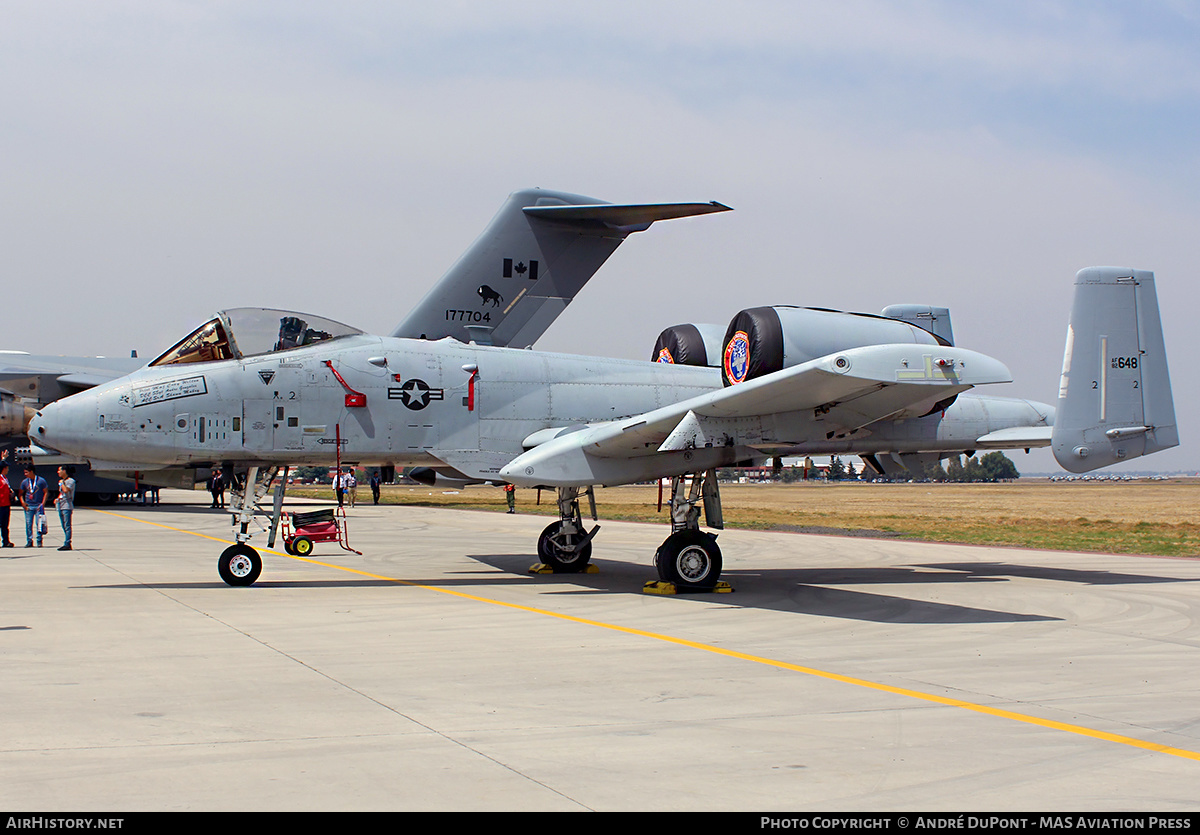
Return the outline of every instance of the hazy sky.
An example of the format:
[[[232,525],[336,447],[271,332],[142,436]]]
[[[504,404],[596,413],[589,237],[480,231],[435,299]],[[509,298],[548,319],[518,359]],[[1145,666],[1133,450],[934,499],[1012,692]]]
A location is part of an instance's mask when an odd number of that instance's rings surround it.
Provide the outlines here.
[[[993,392],[1054,402],[1075,271],[1089,265],[1126,266],[1156,271],[1183,445],[1131,466],[1200,470],[1196,264],[1200,264],[1200,8],[1184,0],[1156,2],[938,2],[652,2],[229,2],[0,0],[0,257],[7,310],[0,347],[44,353],[152,356],[222,307],[257,305],[301,309],[386,334],[478,234],[510,191],[530,185],[572,191],[615,202],[720,200],[734,213],[663,223],[628,240],[537,346],[551,350],[646,358],[661,328],[686,321],[726,323],[741,308],[764,304],[801,304],[874,312],[894,302],[950,306],[957,343],[1005,360],[1017,381]],[[1046,451],[1013,457],[1022,471],[1055,469]]]

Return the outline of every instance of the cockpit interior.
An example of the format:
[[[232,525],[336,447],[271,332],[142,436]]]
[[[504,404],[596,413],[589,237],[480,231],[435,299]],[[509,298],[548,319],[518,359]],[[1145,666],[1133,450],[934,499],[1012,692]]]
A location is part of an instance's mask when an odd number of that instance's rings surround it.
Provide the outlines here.
[[[150,363],[151,367],[238,359],[294,349],[342,337],[363,334],[361,330],[322,317],[290,311],[259,308],[237,308],[220,312]]]

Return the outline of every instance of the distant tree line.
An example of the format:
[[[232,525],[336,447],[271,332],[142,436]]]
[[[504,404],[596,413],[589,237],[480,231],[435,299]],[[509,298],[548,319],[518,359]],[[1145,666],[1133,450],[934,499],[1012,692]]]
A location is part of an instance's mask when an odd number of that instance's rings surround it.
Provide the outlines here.
[[[933,481],[942,482],[998,482],[1018,479],[1020,474],[1012,461],[999,451],[992,451],[978,458],[974,457],[967,458],[965,465],[958,456],[952,457],[944,467],[941,462],[926,468],[926,477]]]

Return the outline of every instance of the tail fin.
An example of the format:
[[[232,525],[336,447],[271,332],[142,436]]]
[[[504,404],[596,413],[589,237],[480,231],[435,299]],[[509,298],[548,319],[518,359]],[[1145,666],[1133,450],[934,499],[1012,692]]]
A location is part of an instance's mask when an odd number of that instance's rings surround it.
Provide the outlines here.
[[[719,203],[616,205],[573,194],[532,189],[513,193],[483,233],[390,335],[397,337],[436,339],[449,336],[465,341],[502,346],[525,347],[534,344],[629,233],[646,229],[656,221],[729,210]]]
[[[1068,330],[1052,444],[1055,459],[1070,472],[1084,472],[1179,445],[1164,343],[1152,272],[1112,267],[1095,267],[1082,270],[1076,276],[1074,301]]]

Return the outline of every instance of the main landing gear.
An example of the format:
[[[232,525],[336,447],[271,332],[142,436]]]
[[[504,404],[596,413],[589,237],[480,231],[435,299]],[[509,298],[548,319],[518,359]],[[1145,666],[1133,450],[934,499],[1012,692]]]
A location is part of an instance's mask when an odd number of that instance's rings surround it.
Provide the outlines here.
[[[660,580],[647,583],[644,590],[649,593],[666,594],[687,591],[733,591],[729,585],[719,580],[722,567],[722,556],[714,534],[699,529],[701,506],[709,528],[723,529],[723,518],[715,469],[702,472],[672,478],[670,502],[672,533],[657,550],[653,560]],[[599,525],[585,531],[580,508],[580,497],[587,495],[593,520],[597,519],[593,488],[563,487],[558,489],[559,521],[550,524],[539,537],[537,547],[541,564],[533,568],[535,572],[576,573],[596,570],[590,565],[591,541],[599,530]]]
[[[580,573],[596,570],[589,565],[591,553],[591,540],[600,529],[598,525],[585,532],[579,502],[581,491],[576,487],[563,487],[558,489],[558,504],[560,520],[547,526],[538,538],[537,549],[541,565],[535,566],[534,571],[548,570],[554,573]],[[589,501],[591,519],[595,521],[597,517],[593,490],[590,486],[584,493]]]
[[[670,506],[672,533],[657,549],[654,560],[659,578],[657,583],[647,583],[645,589],[648,593],[670,594],[679,591],[733,591],[728,584],[718,581],[723,565],[715,534],[699,530],[701,504],[709,527],[723,529],[723,518],[715,469],[705,472],[671,478]]]

